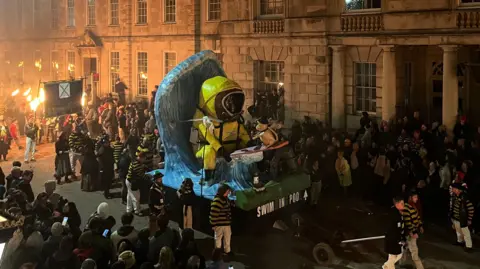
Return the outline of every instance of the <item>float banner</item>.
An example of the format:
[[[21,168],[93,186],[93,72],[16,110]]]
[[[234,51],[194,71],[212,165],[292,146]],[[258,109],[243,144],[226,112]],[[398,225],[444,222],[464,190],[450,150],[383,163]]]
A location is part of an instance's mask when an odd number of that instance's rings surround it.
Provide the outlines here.
[[[73,80],[69,81],[62,81],[48,82],[44,84],[45,96],[45,117],[54,117],[62,115],[78,113],[82,113],[82,106],[81,102],[83,90],[83,84],[82,80]]]
[[[257,207],[257,215],[256,213],[257,218],[267,215],[285,207],[299,202],[302,201],[307,201],[308,199],[308,192],[307,190],[303,190],[298,192],[292,193],[285,197],[278,199]]]

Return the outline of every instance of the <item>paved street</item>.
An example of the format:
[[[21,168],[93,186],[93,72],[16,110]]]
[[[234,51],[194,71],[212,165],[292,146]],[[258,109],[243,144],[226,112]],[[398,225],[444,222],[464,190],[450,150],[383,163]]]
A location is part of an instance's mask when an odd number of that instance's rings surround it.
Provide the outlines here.
[[[342,206],[331,197],[322,197],[323,206],[315,210],[306,209],[300,213],[306,223],[311,223],[310,228],[305,229],[299,239],[291,235],[294,233],[274,230],[259,235],[251,236],[233,237],[232,242],[233,251],[237,254],[232,263],[235,269],[242,268],[264,269],[275,268],[300,268],[304,264],[310,265],[314,263],[311,252],[313,245],[317,243],[337,229],[344,230],[347,238],[354,238],[381,235],[382,231],[383,209],[370,208],[375,213],[369,215],[361,204],[354,201],[347,201],[342,204],[356,206]],[[429,227],[419,242],[420,254],[424,260],[425,268],[446,269],[470,269],[479,268],[480,258],[478,251],[474,254],[465,254],[462,249],[450,245],[454,238],[454,231],[436,227]],[[333,248],[338,257],[334,266],[317,268],[329,268],[333,269],[352,268],[360,269],[381,268],[385,255],[383,251],[383,242],[379,241],[347,245],[345,249]],[[60,194],[76,203],[84,222],[88,217],[104,199],[100,192],[88,193],[80,191],[80,182],[60,185],[57,189]],[[24,168],[31,167],[36,173],[32,184],[35,193],[41,192],[45,181],[53,178],[54,166],[54,155],[53,144],[38,145],[37,162],[24,164]],[[17,160],[23,161],[23,152],[13,148],[8,156],[8,161],[0,163],[5,174],[9,173],[12,161]],[[119,199],[108,200],[111,213],[119,224],[121,214],[126,210]],[[203,233],[197,233],[200,247],[204,255],[208,257],[214,241]],[[147,223],[147,217],[140,218],[136,217],[134,225],[138,227],[145,227]],[[290,215],[284,218],[289,219]]]

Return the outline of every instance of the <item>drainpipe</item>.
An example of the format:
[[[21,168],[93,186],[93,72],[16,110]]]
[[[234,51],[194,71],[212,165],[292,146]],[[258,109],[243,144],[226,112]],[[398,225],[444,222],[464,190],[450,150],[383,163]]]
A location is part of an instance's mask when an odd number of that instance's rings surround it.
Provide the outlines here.
[[[194,52],[197,53],[201,51],[201,0],[193,0],[194,2]]]
[[[134,58],[133,51],[132,39],[133,31],[133,26],[134,20],[133,16],[134,14],[133,10],[135,6],[133,0],[129,0],[128,2],[127,9],[127,45],[128,53],[127,57],[128,71],[128,76],[127,74],[128,81],[129,95],[125,97],[131,101],[132,101],[134,96],[133,90],[137,88],[133,86],[133,56]]]
[[[332,111],[333,111],[332,107],[332,103],[333,85],[332,83],[333,79],[333,65],[332,61],[333,55],[333,50],[330,48],[327,49],[328,53],[327,57],[328,65],[328,122],[330,127],[332,127],[333,119]]]

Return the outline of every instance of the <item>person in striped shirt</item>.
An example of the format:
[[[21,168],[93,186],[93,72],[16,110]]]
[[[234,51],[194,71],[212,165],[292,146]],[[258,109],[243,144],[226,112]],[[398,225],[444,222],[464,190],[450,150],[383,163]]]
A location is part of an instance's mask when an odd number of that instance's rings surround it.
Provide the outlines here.
[[[152,148],[151,139],[149,134],[145,134],[147,135],[144,135],[141,143],[138,147],[136,152],[137,156],[141,153],[143,153],[145,157],[145,163],[144,163],[148,170],[149,171],[153,170],[153,163],[154,153]]]
[[[452,190],[454,194],[452,198],[451,209],[450,216],[455,230],[457,235],[457,241],[455,245],[465,246],[465,252],[471,253],[473,247],[472,240],[470,232],[469,227],[472,223],[473,218],[474,214],[474,206],[469,200],[465,192],[466,190],[465,186],[460,183],[453,183],[452,186]]]
[[[144,164],[145,160],[145,157],[143,153],[139,153],[136,159],[131,162],[129,166],[127,174],[125,183],[127,188],[127,199],[126,212],[132,212],[133,210],[136,215],[142,216],[140,204],[140,186],[143,179],[145,175],[146,169]]]
[[[407,233],[407,245],[412,257],[412,259],[417,269],[424,269],[421,259],[419,257],[419,253],[417,244],[417,240],[420,233],[423,234],[423,224],[419,213],[415,205],[418,203],[418,194],[414,191],[412,191],[409,196],[408,203],[405,203],[404,209],[402,213],[405,226],[405,230]],[[406,255],[401,256],[406,258]]]
[[[81,132],[81,128],[75,127],[73,132],[69,135],[68,142],[70,149],[70,161],[72,172],[72,177],[76,179],[75,167],[76,169],[77,160],[82,165],[84,152],[83,151],[86,140],[84,136]]]
[[[231,191],[230,187],[224,183],[218,188],[217,193],[211,204],[210,211],[210,223],[214,232],[215,238],[215,248],[222,248],[222,243],[223,241],[224,252],[229,255],[231,254],[230,241],[231,243],[231,212],[230,203],[228,197]]]
[[[115,142],[112,143],[113,153],[115,164],[118,164],[120,157],[120,156],[122,153],[124,146],[122,142],[121,141],[120,137],[117,135],[115,139]]]

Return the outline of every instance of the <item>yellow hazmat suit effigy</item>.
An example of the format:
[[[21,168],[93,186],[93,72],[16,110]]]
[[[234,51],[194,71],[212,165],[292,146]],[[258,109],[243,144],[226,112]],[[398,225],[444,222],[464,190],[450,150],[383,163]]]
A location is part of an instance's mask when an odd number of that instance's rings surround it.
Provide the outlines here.
[[[250,141],[250,137],[244,125],[241,116],[244,100],[244,95],[239,85],[235,82],[227,78],[220,76],[216,76],[205,81],[202,85],[198,106],[195,114],[194,119],[208,118],[208,120],[194,122],[194,127],[198,130],[204,143],[205,143],[197,152],[195,157],[203,159],[205,170],[215,170],[217,153],[221,151],[223,156],[229,154],[238,149],[246,147],[248,142]]]

